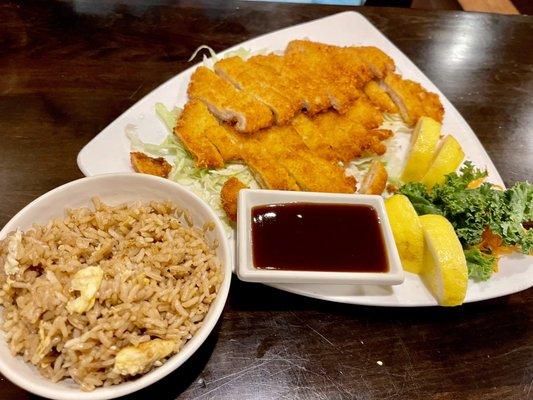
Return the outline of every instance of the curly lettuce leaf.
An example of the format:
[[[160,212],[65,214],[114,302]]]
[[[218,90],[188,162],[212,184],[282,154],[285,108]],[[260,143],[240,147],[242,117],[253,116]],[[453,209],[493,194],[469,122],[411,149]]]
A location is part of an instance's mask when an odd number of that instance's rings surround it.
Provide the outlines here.
[[[464,247],[472,247],[481,243],[483,231],[488,227],[495,234],[499,235],[502,239],[502,244],[508,246],[518,246],[522,252],[529,254],[533,248],[533,230],[524,228],[524,224],[533,219],[533,186],[526,182],[520,182],[506,190],[498,190],[488,183],[484,183],[478,187],[472,189],[468,188],[469,183],[487,177],[487,171],[475,168],[470,162],[465,162],[459,173],[451,173],[446,176],[444,183],[435,185],[430,192],[421,183],[408,183],[400,188],[400,192],[408,197],[419,215],[430,214],[440,214],[446,217],[451,223]]]
[[[422,183],[416,182],[412,182],[402,186],[399,190],[399,193],[404,195],[409,198],[418,215],[433,214],[443,215],[442,210],[435,204],[434,204],[432,195],[428,192],[426,187]]]
[[[501,210],[506,211],[497,213],[498,218],[492,218],[489,225],[491,230],[501,236],[505,245],[519,245],[524,253],[529,253],[533,248],[533,229],[524,229],[524,223],[531,221],[533,218],[532,214],[533,204],[533,185],[526,182],[518,182],[512,187],[501,194]]]
[[[479,249],[474,248],[470,249],[464,250],[464,252],[467,264],[469,278],[478,281],[485,281],[489,279],[492,275],[496,261],[496,257],[490,254],[483,253]]]

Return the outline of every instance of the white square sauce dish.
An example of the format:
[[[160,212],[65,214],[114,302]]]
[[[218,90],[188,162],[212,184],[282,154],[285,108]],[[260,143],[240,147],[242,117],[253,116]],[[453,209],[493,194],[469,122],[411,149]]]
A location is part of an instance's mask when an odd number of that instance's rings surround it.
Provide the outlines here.
[[[296,192],[269,190],[254,190],[246,189],[239,192],[237,224],[237,275],[242,281],[272,283],[307,283],[395,285],[403,283],[404,274],[385,209],[382,196],[366,195]]]

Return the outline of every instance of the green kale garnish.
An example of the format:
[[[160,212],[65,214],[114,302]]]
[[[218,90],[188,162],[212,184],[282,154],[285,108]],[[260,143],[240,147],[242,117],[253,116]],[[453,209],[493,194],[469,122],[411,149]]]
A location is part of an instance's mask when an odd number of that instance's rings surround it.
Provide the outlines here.
[[[451,173],[446,176],[444,183],[435,185],[431,191],[427,190],[425,186],[419,183],[409,183],[401,187],[399,192],[408,197],[419,215],[430,214],[439,214],[445,216],[451,223],[464,247],[468,248],[481,244],[483,231],[487,228],[502,238],[502,244],[508,246],[518,246],[522,252],[528,254],[533,248],[533,230],[524,228],[524,225],[533,219],[533,185],[526,182],[519,182],[507,190],[497,190],[490,183],[485,183],[474,189],[468,189],[468,183],[487,176],[487,172],[477,169],[469,162],[465,162],[459,173]]]
[[[473,248],[464,250],[464,252],[467,264],[469,278],[470,278],[476,281],[483,281],[488,280],[491,276],[493,272],[494,265],[496,261],[496,257],[493,255],[481,252],[478,248]]]

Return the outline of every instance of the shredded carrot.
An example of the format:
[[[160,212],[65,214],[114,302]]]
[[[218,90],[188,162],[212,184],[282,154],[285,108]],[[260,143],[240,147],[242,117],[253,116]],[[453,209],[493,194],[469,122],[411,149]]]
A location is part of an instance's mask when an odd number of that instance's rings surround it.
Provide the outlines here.
[[[467,186],[468,189],[475,189],[481,186],[484,182],[486,178],[487,177],[481,177],[470,182]],[[495,184],[491,184],[492,188],[496,190],[505,190],[503,189],[505,188],[500,185]]]
[[[481,249],[489,249],[493,252],[494,252],[500,247],[501,247],[503,241],[501,237],[499,235],[495,234],[491,231],[489,227],[486,227],[483,232],[482,235],[482,240],[479,246],[480,246]]]
[[[494,267],[494,271],[497,272],[498,270],[498,262],[501,255],[511,253],[519,250],[514,246],[506,246],[502,245],[503,241],[499,235],[493,233],[490,228],[486,227],[482,235],[482,240],[478,247],[482,250],[488,250],[497,257]]]
[[[468,189],[473,189],[477,188],[482,185],[486,178],[487,177],[483,177],[476,179],[470,182],[467,186]]]

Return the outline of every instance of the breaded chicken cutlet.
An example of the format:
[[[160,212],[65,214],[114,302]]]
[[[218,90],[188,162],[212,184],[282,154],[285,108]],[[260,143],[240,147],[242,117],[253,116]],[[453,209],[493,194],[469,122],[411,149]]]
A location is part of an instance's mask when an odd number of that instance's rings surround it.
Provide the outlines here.
[[[238,178],[234,177],[230,177],[223,185],[220,194],[221,204],[229,219],[236,222],[237,215],[237,211],[238,197],[240,190],[249,188],[245,184],[241,182]]]
[[[170,164],[162,157],[156,158],[151,157],[143,153],[139,152],[130,152],[130,160],[134,170],[137,172],[142,173],[153,175],[165,178],[167,178],[172,168]]]
[[[420,84],[410,80],[405,80],[400,75],[393,73],[389,73],[381,82],[382,86],[390,96],[398,108],[403,120],[410,126],[414,126],[420,117],[424,116],[428,116],[441,123],[444,115],[444,109],[437,94],[430,92],[423,88]]]
[[[346,193],[353,193],[355,190],[355,179],[350,176],[346,176],[343,168],[322,158],[316,154],[310,151],[296,131],[290,126],[283,127],[273,127],[258,134],[255,144],[260,149],[267,149],[274,157],[278,164],[282,165],[300,188],[304,191]]]
[[[317,82],[309,76],[301,71],[298,66],[291,63],[283,56],[272,54],[268,55],[260,55],[251,57],[248,61],[256,67],[260,67],[277,75],[279,80],[286,86],[291,88],[295,97],[301,101],[303,107],[309,115],[313,115],[332,107],[326,90]]]
[[[364,96],[382,111],[399,112],[410,126],[423,114],[442,121],[443,108],[436,94],[428,92],[414,82],[402,79],[396,74],[394,61],[379,49],[371,46],[355,46],[343,47],[323,44],[306,40],[293,40],[287,45],[284,56],[273,54],[254,56],[247,60],[235,56],[223,59],[214,64],[214,71],[200,66],[192,75],[188,90],[189,97],[203,102],[216,117],[225,122],[234,124],[238,132],[252,133],[276,124],[286,125],[303,110],[311,117],[332,107],[341,114],[346,112],[356,100]]]
[[[223,59],[217,62],[214,66],[215,72],[223,78],[229,81],[236,87],[241,90],[245,90],[257,100],[266,105],[271,110],[274,115],[276,123],[281,124],[285,124],[291,119],[302,109],[302,102],[290,94],[283,86],[279,85],[279,79],[273,74],[269,74],[259,70],[239,57],[236,56]]]
[[[378,195],[382,194],[385,189],[387,184],[388,174],[383,163],[378,160],[374,160],[371,164],[369,169],[363,178],[358,193],[365,194],[374,195]]]
[[[174,133],[181,141],[187,149],[196,159],[196,165],[201,168],[222,168],[225,162],[240,160],[240,144],[236,135],[232,132],[230,128],[221,124],[209,111],[206,105],[199,101],[195,100],[191,100],[186,104],[174,129]]]
[[[391,130],[379,129],[383,122],[383,112],[400,114],[407,124],[412,125],[424,114],[441,122],[444,110],[437,95],[429,92],[413,81],[405,80],[395,73],[395,62],[378,48],[369,46],[340,47],[304,40],[295,40],[288,43],[284,55],[270,54],[253,56],[246,60],[239,57],[223,58],[215,63],[213,69],[200,67],[192,74],[188,89],[189,102],[185,105],[173,133],[193,156],[199,168],[221,168],[229,162],[242,162],[248,166],[261,187],[270,189],[327,192],[354,193],[356,186],[355,178],[346,175],[344,167],[347,163],[362,156],[386,153],[385,140],[392,136]],[[371,193],[381,192],[387,178],[383,164],[374,163],[362,182],[360,192]],[[244,185],[236,179],[229,179],[222,188],[221,202],[230,218],[235,217],[237,193]],[[159,159],[143,158],[132,154],[132,164],[137,171],[167,175],[171,171]]]
[[[372,103],[376,106],[382,111],[390,113],[395,114],[399,112],[398,108],[389,95],[380,85],[377,81],[373,80],[366,84],[364,88],[364,92]]]
[[[350,63],[342,62],[341,57],[336,57],[336,53],[332,51],[330,47],[313,42],[301,40],[290,41],[286,49],[284,57],[288,63],[296,68],[301,74],[305,74],[309,80],[315,80],[320,86],[324,88],[331,104],[339,113],[344,113],[351,103],[361,95],[360,89],[369,81],[373,78],[373,75],[365,64],[361,62],[352,68],[354,63]]]
[[[236,123],[236,128],[241,132],[250,133],[272,125],[273,119],[272,113],[268,107],[254,98],[245,91],[239,91],[230,83],[220,77],[214,72],[208,68],[201,66],[193,74],[188,89],[189,98],[193,100],[197,99],[203,102],[213,114],[222,120]]]

